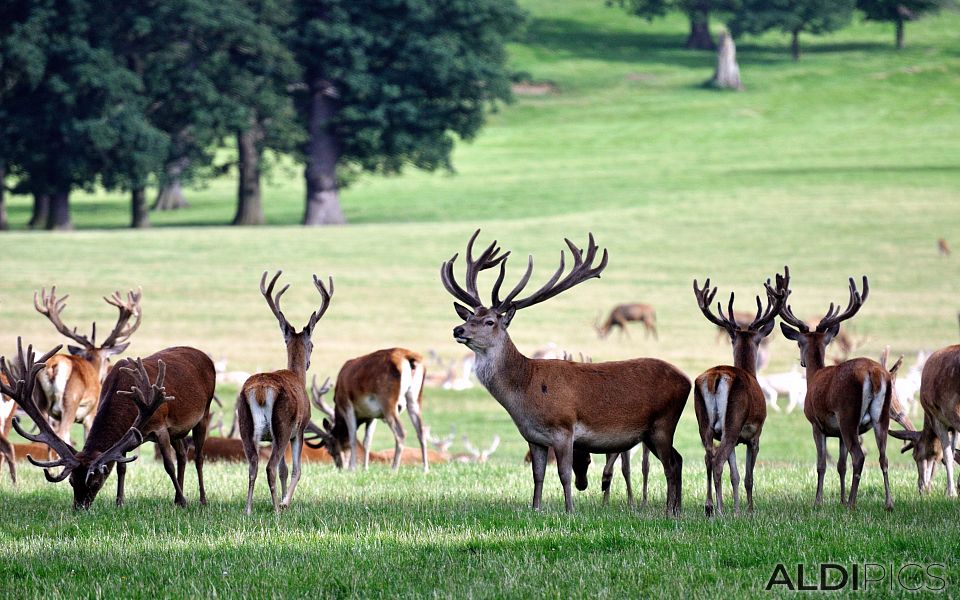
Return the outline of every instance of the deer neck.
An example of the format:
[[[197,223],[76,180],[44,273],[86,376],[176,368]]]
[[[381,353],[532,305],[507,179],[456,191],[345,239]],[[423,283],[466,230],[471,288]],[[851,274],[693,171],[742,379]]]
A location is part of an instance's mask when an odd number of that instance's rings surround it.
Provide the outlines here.
[[[826,345],[819,343],[807,343],[804,355],[804,360],[806,371],[807,381],[810,382],[815,373],[824,368],[825,364]]]
[[[306,383],[306,371],[307,357],[306,352],[302,345],[298,344],[288,349],[288,364],[287,369],[295,374],[302,382]]]
[[[508,336],[505,336],[503,342],[495,346],[481,350],[475,350],[476,360],[475,370],[478,378],[484,386],[500,403],[509,408],[523,401],[523,393],[529,381],[531,368],[530,360],[519,351]]]
[[[756,377],[758,353],[758,345],[754,343],[748,336],[738,335],[736,340],[733,345],[733,358],[734,366]]]

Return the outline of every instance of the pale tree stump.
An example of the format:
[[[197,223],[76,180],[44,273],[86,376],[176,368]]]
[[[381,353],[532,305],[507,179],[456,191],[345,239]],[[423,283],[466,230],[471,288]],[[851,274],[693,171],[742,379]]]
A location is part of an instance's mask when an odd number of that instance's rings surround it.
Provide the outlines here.
[[[738,64],[736,60],[736,48],[732,36],[725,31],[720,34],[720,41],[718,51],[717,66],[713,77],[706,85],[719,89],[744,90],[740,77],[740,72]]]

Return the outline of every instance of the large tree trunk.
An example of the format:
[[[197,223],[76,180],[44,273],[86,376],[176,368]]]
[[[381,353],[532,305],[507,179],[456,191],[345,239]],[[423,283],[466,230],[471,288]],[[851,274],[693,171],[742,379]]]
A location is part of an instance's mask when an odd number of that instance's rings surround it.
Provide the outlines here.
[[[69,200],[70,192],[68,188],[67,190],[58,190],[49,196],[49,211],[47,216],[46,229],[51,230],[72,230],[73,228],[69,207]]]
[[[265,221],[262,206],[260,184],[260,149],[259,144],[263,137],[262,129],[254,122],[249,129],[237,133],[238,153],[238,168],[239,172],[237,210],[232,225],[262,225]]]
[[[33,206],[31,218],[28,224],[29,228],[33,229],[45,227],[48,219],[50,200],[48,194],[40,193],[33,193]]]
[[[149,214],[146,197],[146,191],[144,187],[139,187],[131,190],[131,205],[132,215],[131,228],[145,228],[150,227]]]
[[[339,150],[337,138],[327,129],[327,125],[336,113],[333,86],[327,81],[314,81],[312,85],[308,119],[308,133],[309,137],[305,171],[306,187],[306,204],[303,224],[313,226],[345,223],[339,199],[336,174],[336,169],[339,158]]]
[[[686,49],[710,50],[714,50],[716,47],[709,31],[709,8],[705,7],[701,7],[689,12],[690,32],[685,44]]]
[[[736,61],[736,50],[732,37],[729,33],[724,31],[720,35],[720,43],[716,70],[712,79],[709,83],[712,87],[723,89],[741,90],[743,88],[740,77],[739,67]]]
[[[794,61],[799,61],[801,54],[800,50],[799,35],[799,30],[795,30],[792,32],[791,51],[792,57]]]
[[[181,181],[181,176],[183,172],[189,164],[189,159],[185,158],[181,158],[169,163],[166,167],[166,181],[163,182],[160,188],[156,199],[151,209],[162,211],[174,210],[188,207],[189,205],[183,193]]]
[[[895,24],[896,30],[896,48],[899,50],[904,47],[904,19],[898,19]]]
[[[0,230],[5,230],[9,229],[8,215],[7,212],[5,180],[6,172],[5,164],[0,163]]]

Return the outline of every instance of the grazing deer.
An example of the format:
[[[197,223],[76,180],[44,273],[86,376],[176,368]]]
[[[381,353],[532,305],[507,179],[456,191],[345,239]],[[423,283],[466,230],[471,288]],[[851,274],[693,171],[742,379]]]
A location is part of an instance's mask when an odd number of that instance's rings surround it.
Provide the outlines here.
[[[205,353],[190,347],[171,347],[136,361],[125,359],[117,363],[104,382],[99,409],[82,449],[78,451],[55,433],[31,397],[35,376],[60,346],[34,362],[31,346],[25,359],[18,338],[18,357],[21,376],[13,377],[6,360],[0,357],[0,367],[11,382],[17,381],[12,387],[3,386],[2,391],[14,398],[39,429],[39,435],[28,434],[14,419],[14,427],[25,439],[50,446],[59,456],[57,460],[41,461],[26,457],[33,465],[43,468],[46,480],[56,483],[69,477],[74,493],[74,508],[88,508],[104,484],[115,463],[117,468],[117,505],[123,505],[126,464],[137,458],[124,456],[147,440],[161,446],[166,471],[175,488],[175,505],[186,506],[187,502],[182,491],[186,457],[183,438],[192,432],[197,451],[196,465],[201,505],[205,503],[202,451],[210,416],[209,410],[215,387],[214,366]],[[56,476],[50,470],[56,467],[64,467]],[[174,451],[178,463],[174,469]]]
[[[758,375],[757,379],[767,399],[767,403],[778,412],[780,412],[777,402],[779,395],[784,394],[788,396],[788,404],[785,410],[788,415],[797,407],[802,407],[806,391],[806,385],[805,374],[794,366],[791,370],[786,372]]]
[[[952,498],[958,496],[954,478],[955,449],[958,444],[958,432],[960,428],[960,345],[953,345],[934,352],[927,360],[923,368],[920,393],[920,402],[924,412],[924,423],[922,431],[890,431],[891,436],[909,441],[902,451],[913,448],[913,456],[918,468],[918,488],[921,493],[931,490],[935,464],[942,459],[945,465],[947,474],[946,495]]]
[[[525,298],[516,298],[530,280],[533,268],[533,257],[519,283],[501,300],[500,293],[509,252],[500,255],[495,241],[474,260],[473,247],[480,230],[471,235],[466,254],[466,290],[457,283],[453,271],[456,255],[441,265],[441,278],[446,290],[458,300],[453,307],[465,323],[453,328],[453,338],[476,353],[476,374],[483,385],[510,415],[531,449],[534,484],[533,508],[539,510],[549,447],[554,449],[567,512],[573,510],[571,479],[574,449],[603,454],[624,452],[644,441],[663,464],[667,482],[667,514],[680,514],[682,458],[673,446],[673,435],[691,388],[690,381],[675,367],[657,359],[636,359],[602,364],[529,359],[519,352],[506,331],[517,311],[545,301],[582,282],[600,275],[607,265],[608,255],[605,249],[599,265],[593,265],[599,248],[590,234],[586,253],[566,239],[575,264],[564,277],[565,257],[562,252],[559,268],[542,287]],[[484,305],[476,288],[479,272],[500,266],[489,307]]]
[[[696,378],[694,384],[694,404],[701,439],[705,452],[707,483],[705,510],[707,517],[714,514],[712,482],[716,495],[716,513],[723,514],[722,487],[723,464],[729,463],[735,514],[739,512],[739,487],[740,479],[737,467],[735,449],[738,444],[746,444],[746,474],[744,482],[747,496],[748,511],[753,512],[753,474],[759,449],[759,442],[766,416],[765,397],[757,381],[757,356],[761,342],[772,332],[776,318],[789,292],[789,271],[786,267],[784,276],[777,275],[777,289],[772,289],[769,278],[765,283],[767,302],[765,309],[759,296],[756,297],[757,313],[750,322],[738,323],[734,316],[734,292],[731,293],[726,316],[719,301],[715,315],[710,306],[717,293],[717,287],[710,289],[710,279],[706,280],[702,290],[694,279],[693,287],[699,308],[708,321],[719,327],[725,328],[731,340],[733,352],[733,366],[718,366],[707,370]],[[719,447],[714,446],[714,440],[719,441]]]
[[[309,368],[313,344],[311,338],[316,325],[329,307],[334,289],[331,277],[328,290],[314,273],[313,282],[321,297],[321,306],[312,313],[306,326],[299,332],[288,322],[280,307],[281,298],[290,285],[285,286],[274,296],[274,288],[283,271],[278,271],[266,286],[268,272],[264,271],[260,283],[260,291],[278,322],[285,342],[288,362],[287,369],[255,374],[246,380],[240,392],[237,403],[238,426],[249,465],[247,502],[245,512],[251,515],[254,489],[258,473],[260,441],[271,441],[274,445],[265,469],[274,509],[278,511],[289,506],[301,475],[301,458],[305,431],[310,418],[310,407],[306,391],[306,373]],[[288,489],[285,453],[288,443],[292,443],[292,477]],[[278,502],[275,485],[279,463],[282,499]]]
[[[856,315],[868,297],[869,291],[868,280],[864,275],[861,295],[853,279],[849,278],[849,299],[847,308],[841,312],[839,307],[831,303],[828,311],[813,330],[802,320],[796,317],[788,304],[781,309],[781,329],[785,337],[798,343],[802,366],[806,369],[807,391],[803,412],[812,426],[817,453],[818,483],[815,504],[822,504],[824,475],[826,466],[826,437],[840,437],[840,446],[837,468],[840,479],[840,502],[851,509],[855,508],[858,488],[864,463],[864,453],[857,437],[872,428],[875,434],[885,491],[885,506],[887,510],[893,510],[893,501],[890,493],[886,444],[894,386],[891,374],[875,361],[865,358],[856,358],[834,366],[825,366],[826,348],[839,332],[840,324]],[[846,461],[848,450],[851,454],[854,471],[848,500],[845,487]]]
[[[56,355],[49,359],[44,370],[39,375],[41,387],[46,396],[49,414],[59,421],[55,433],[70,444],[70,429],[75,422],[83,424],[85,438],[89,431],[98,409],[102,383],[107,374],[109,357],[123,352],[129,345],[129,339],[140,325],[142,314],[140,304],[142,294],[140,290],[129,292],[125,301],[119,291],[103,300],[120,311],[111,334],[100,345],[96,345],[96,322],[92,327],[92,333],[89,338],[66,326],[61,317],[68,295],[57,298],[55,285],[47,295],[46,288],[34,294],[35,309],[47,318],[61,334],[81,345],[68,347],[70,355]]]
[[[331,454],[342,454],[349,449],[350,453],[348,465],[349,470],[355,470],[358,456],[357,429],[365,424],[364,445],[364,469],[369,467],[370,445],[377,418],[384,420],[394,435],[395,445],[392,468],[397,469],[400,463],[405,435],[399,416],[405,408],[408,412],[419,442],[423,471],[428,473],[429,465],[421,411],[425,370],[421,354],[402,348],[392,348],[378,351],[347,361],[339,371],[334,393],[334,417],[332,426],[325,418],[324,426],[328,435],[325,441]],[[329,410],[321,409],[329,416]]]
[[[655,339],[659,339],[656,324],[656,311],[652,305],[643,303],[618,304],[613,308],[604,322],[600,323],[598,317],[595,327],[599,338],[605,339],[614,327],[619,327],[621,337],[625,333],[629,339],[628,322],[639,322],[643,325],[645,332],[645,337],[652,334]]]
[[[940,256],[948,256],[952,253],[949,245],[946,239],[941,237],[939,238],[937,243],[938,245],[938,251]]]
[[[5,459],[8,462],[10,477],[13,484],[16,485],[16,447],[9,441],[8,436],[16,410],[17,406],[13,399],[4,395],[0,394],[0,466],[1,468]],[[0,384],[9,385],[9,383],[1,372],[0,375]]]

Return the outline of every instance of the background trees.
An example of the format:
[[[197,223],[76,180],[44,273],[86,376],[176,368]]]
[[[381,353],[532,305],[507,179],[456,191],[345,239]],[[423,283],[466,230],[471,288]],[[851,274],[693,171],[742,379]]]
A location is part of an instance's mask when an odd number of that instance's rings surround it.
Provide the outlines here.
[[[863,11],[868,20],[892,22],[895,26],[896,49],[902,49],[904,44],[904,27],[906,21],[915,19],[926,13],[937,11],[945,4],[944,0],[857,0],[857,8]]]
[[[774,28],[791,35],[791,54],[795,61],[800,59],[799,33],[806,32],[816,35],[836,30],[848,24],[853,16],[854,0],[739,0],[739,5],[729,24],[732,33],[736,37],[743,33],[759,34]]]
[[[617,0],[618,4],[634,15],[650,20],[663,16],[672,11],[680,11],[687,15],[690,25],[689,33],[684,46],[689,49],[711,50],[715,49],[716,45],[710,31],[710,20],[714,11],[729,9],[733,3],[729,0]]]

